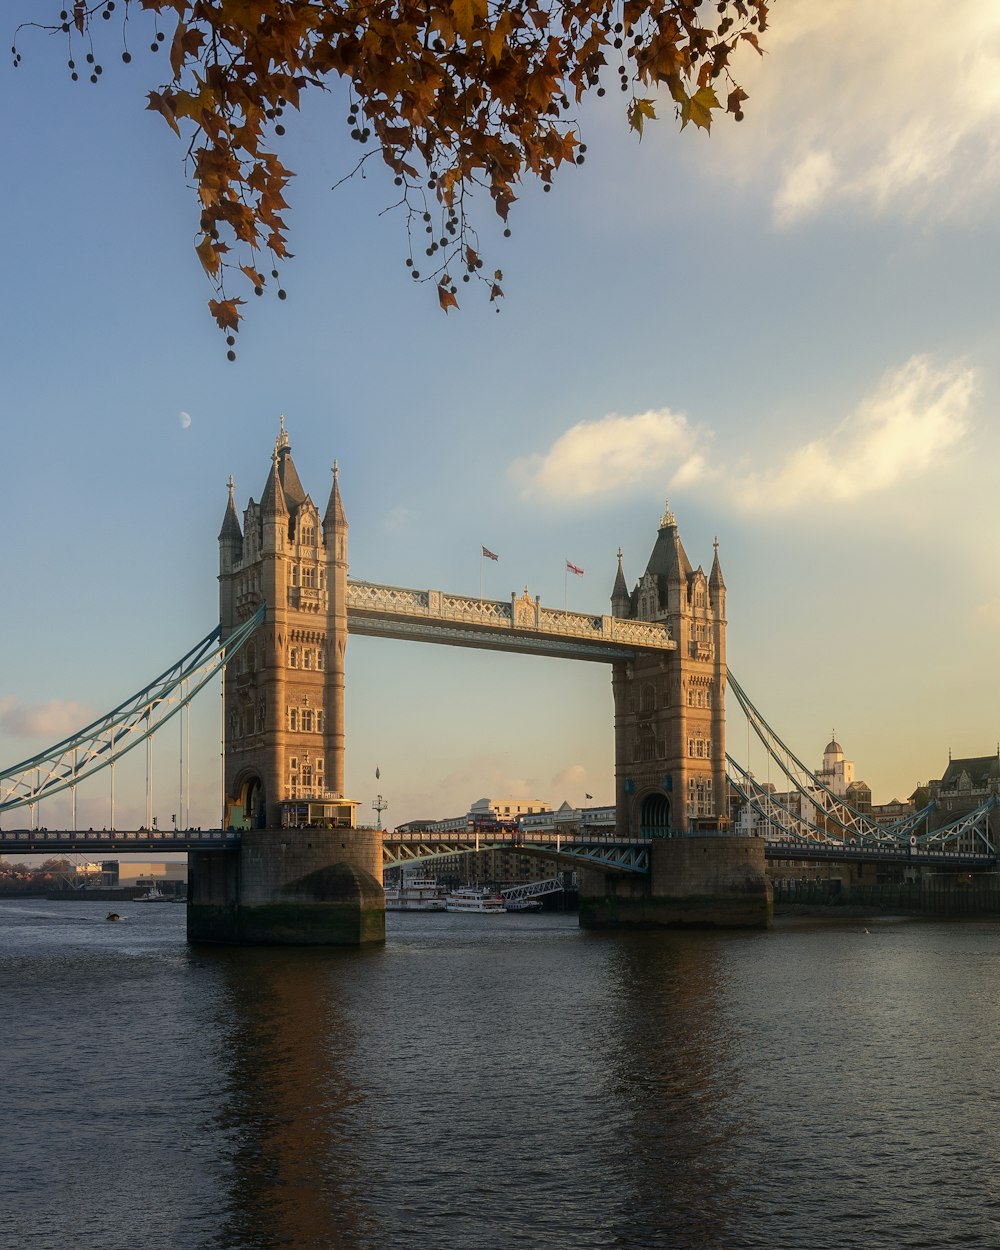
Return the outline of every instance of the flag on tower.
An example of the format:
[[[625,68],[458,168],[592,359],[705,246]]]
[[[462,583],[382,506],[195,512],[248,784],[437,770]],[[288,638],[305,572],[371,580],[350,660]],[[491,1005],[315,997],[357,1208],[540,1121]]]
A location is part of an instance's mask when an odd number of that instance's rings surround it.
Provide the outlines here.
[[[498,562],[499,556],[484,546],[482,546],[482,556]]]
[[[584,576],[584,570],[567,560],[566,565],[567,570],[579,576]]]
[[[380,779],[380,769],[377,765],[376,769],[375,774],[376,779]]]
[[[585,794],[585,799],[589,800],[593,800],[593,795],[588,793]]]

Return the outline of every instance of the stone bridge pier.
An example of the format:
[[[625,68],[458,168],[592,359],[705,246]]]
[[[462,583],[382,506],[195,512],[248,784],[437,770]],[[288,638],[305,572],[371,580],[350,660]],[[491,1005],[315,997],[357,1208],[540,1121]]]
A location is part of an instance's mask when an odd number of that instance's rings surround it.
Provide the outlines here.
[[[740,836],[698,835],[654,839],[650,846],[650,871],[647,878],[624,877],[587,870],[580,872],[580,926],[609,929],[634,928],[770,928],[773,917],[773,890],[765,869],[764,840]]]

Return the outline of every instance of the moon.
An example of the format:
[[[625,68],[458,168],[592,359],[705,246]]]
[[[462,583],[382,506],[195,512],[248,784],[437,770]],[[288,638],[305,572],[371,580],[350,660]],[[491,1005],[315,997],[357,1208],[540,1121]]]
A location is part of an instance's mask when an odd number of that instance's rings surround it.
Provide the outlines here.
[[[191,417],[189,413],[185,411],[181,411],[179,414],[179,421],[182,429],[188,429],[191,425]]]

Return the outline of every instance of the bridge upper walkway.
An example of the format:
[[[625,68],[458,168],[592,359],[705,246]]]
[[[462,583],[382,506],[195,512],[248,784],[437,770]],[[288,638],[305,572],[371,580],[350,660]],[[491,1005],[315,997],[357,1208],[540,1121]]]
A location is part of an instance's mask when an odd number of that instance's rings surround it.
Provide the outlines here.
[[[638,651],[675,651],[677,643],[663,624],[544,608],[536,597],[512,595],[510,601],[494,601],[435,590],[417,590],[353,580],[348,582],[347,597],[348,632],[352,634],[396,638],[603,662],[631,659]]]

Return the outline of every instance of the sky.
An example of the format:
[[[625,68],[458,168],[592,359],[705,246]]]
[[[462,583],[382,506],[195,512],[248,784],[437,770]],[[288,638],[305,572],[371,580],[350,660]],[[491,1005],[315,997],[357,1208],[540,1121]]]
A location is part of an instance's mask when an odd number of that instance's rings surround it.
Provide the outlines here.
[[[261,494],[282,412],[303,486],[323,506],[336,457],[348,522],[351,577],[478,595],[482,544],[501,556],[485,570],[484,594],[501,600],[526,588],[549,606],[608,613],[619,545],[630,587],[643,574],[667,497],[692,564],[710,568],[715,537],[728,589],[728,659],[734,675],[789,747],[815,768],[833,731],[879,803],[906,796],[957,757],[996,752],[1000,566],[997,544],[1000,131],[1000,9],[971,1],[892,0],[776,0],[762,58],[748,50],[735,69],[749,95],[743,120],[680,133],[665,99],[638,142],[616,89],[579,110],[587,163],[558,175],[550,195],[526,182],[504,240],[484,197],[478,217],[484,256],[504,271],[502,308],[460,287],[461,310],[441,313],[433,287],[407,278],[407,239],[388,174],[376,169],[331,191],[356,158],[339,94],[286,119],[290,247],[285,302],[268,295],[251,303],[233,364],[205,306],[210,291],[193,250],[198,214],[178,141],[143,102],[165,73],[163,54],[119,62],[111,32],[100,84],[70,81],[64,45],[36,30],[16,35],[21,64],[0,66],[0,138],[5,156],[0,314],[3,569],[0,620],[0,762],[13,765],[117,704],[178,658],[217,621],[217,539],[232,473],[239,511]],[[458,814],[480,796],[613,801],[611,671],[601,665],[353,637],[347,651],[347,791],[366,816],[381,793],[387,825]],[[220,807],[218,691],[203,694],[192,718],[192,824],[216,824]],[[165,826],[178,805],[177,743],[156,743],[154,809]],[[145,809],[144,759],[118,781],[118,824],[139,823]],[[764,764],[730,695],[728,749],[760,773]],[[78,798],[80,824],[107,824],[110,797],[97,782]],[[41,9],[40,0],[12,0],[3,7],[11,45],[17,21]],[[40,820],[56,828],[66,811],[51,799]],[[567,559],[586,571],[566,584]]]

